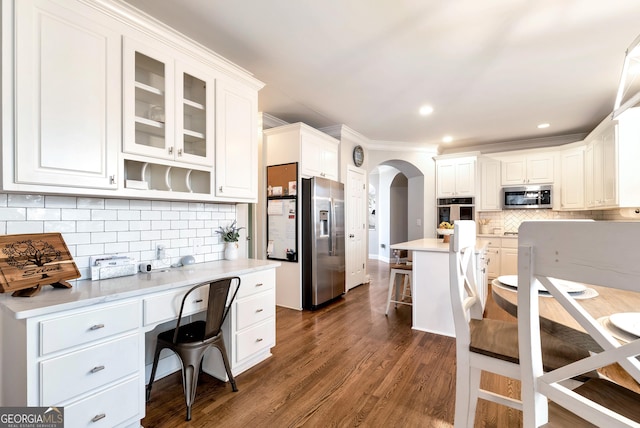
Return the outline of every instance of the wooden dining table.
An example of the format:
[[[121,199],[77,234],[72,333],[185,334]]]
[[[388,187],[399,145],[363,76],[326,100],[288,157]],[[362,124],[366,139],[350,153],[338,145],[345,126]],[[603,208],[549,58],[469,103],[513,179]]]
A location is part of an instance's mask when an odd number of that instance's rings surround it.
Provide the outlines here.
[[[568,313],[555,298],[548,295],[540,295],[539,300],[540,325],[541,329],[557,337],[594,352],[599,352],[603,349],[595,341]],[[623,312],[640,312],[640,292],[635,292],[592,285],[586,286],[598,292],[598,296],[576,300],[596,319]],[[517,318],[517,289],[504,286],[495,286],[495,279],[491,287],[491,294],[497,305],[513,316]],[[605,375],[612,377],[629,388],[640,393],[640,385],[628,376],[622,368],[617,366],[599,370]]]

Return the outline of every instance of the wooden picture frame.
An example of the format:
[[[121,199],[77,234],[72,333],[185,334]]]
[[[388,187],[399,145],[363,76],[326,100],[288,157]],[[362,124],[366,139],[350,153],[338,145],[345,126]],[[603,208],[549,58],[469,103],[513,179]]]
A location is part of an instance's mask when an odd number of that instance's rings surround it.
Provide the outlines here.
[[[79,271],[60,233],[42,233],[38,234],[24,234],[4,235],[0,236],[0,293],[13,292],[12,296],[29,297],[37,295],[43,285],[50,285],[57,288],[68,288],[72,287],[67,281],[81,276]]]

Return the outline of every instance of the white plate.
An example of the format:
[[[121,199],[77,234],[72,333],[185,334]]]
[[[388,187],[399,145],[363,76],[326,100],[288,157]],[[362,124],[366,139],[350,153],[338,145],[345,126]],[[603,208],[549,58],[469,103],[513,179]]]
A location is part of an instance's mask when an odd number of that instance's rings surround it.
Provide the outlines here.
[[[634,335],[640,337],[640,312],[628,312],[626,313],[619,313],[610,315],[609,319],[612,324],[618,328],[626,332]]]
[[[580,293],[584,292],[588,288],[583,284],[552,278],[550,278],[552,282],[569,293]],[[499,282],[506,285],[514,288],[518,288],[518,279],[517,275],[504,275],[497,278]],[[535,281],[539,291],[547,291],[545,287],[538,281]]]

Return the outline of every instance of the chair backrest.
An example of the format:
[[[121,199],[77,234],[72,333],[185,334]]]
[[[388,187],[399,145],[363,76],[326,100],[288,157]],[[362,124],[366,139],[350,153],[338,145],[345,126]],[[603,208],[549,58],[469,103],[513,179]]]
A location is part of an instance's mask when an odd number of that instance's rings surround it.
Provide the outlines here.
[[[476,269],[475,262],[476,228],[475,222],[470,220],[459,220],[454,223],[454,233],[451,237],[450,242],[449,270],[450,274],[450,291],[456,337],[456,341],[459,346],[468,347],[470,340],[469,322],[471,318],[482,319],[482,303],[477,288]]]
[[[177,340],[179,327],[182,323],[182,316],[185,304],[191,295],[195,290],[208,285],[209,287],[206,315],[205,339],[218,335],[231,307],[240,287],[240,277],[228,277],[209,282],[201,283],[191,288],[185,295],[182,301],[177,325],[174,336],[174,344]],[[228,296],[232,293],[230,298]]]
[[[537,426],[545,424],[548,416],[547,398],[599,426],[638,426],[626,418],[562,386],[560,382],[595,369],[618,362],[636,382],[640,382],[640,362],[635,358],[640,352],[640,339],[624,344],[615,339],[579,301],[573,298],[557,279],[624,290],[640,291],[640,222],[531,221],[522,223],[518,237],[518,314],[524,426]],[[534,280],[538,280],[580,326],[603,350],[590,349],[592,356],[543,374],[540,340],[540,320],[538,286]]]

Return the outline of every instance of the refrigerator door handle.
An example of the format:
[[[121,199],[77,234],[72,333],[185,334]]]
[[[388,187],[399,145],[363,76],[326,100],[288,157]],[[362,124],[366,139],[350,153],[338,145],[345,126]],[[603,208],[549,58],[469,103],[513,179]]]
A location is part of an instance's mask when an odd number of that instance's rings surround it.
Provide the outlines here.
[[[330,204],[329,235],[329,256],[335,255],[335,225],[334,223],[336,218],[335,215],[335,205],[332,197],[330,200]]]

